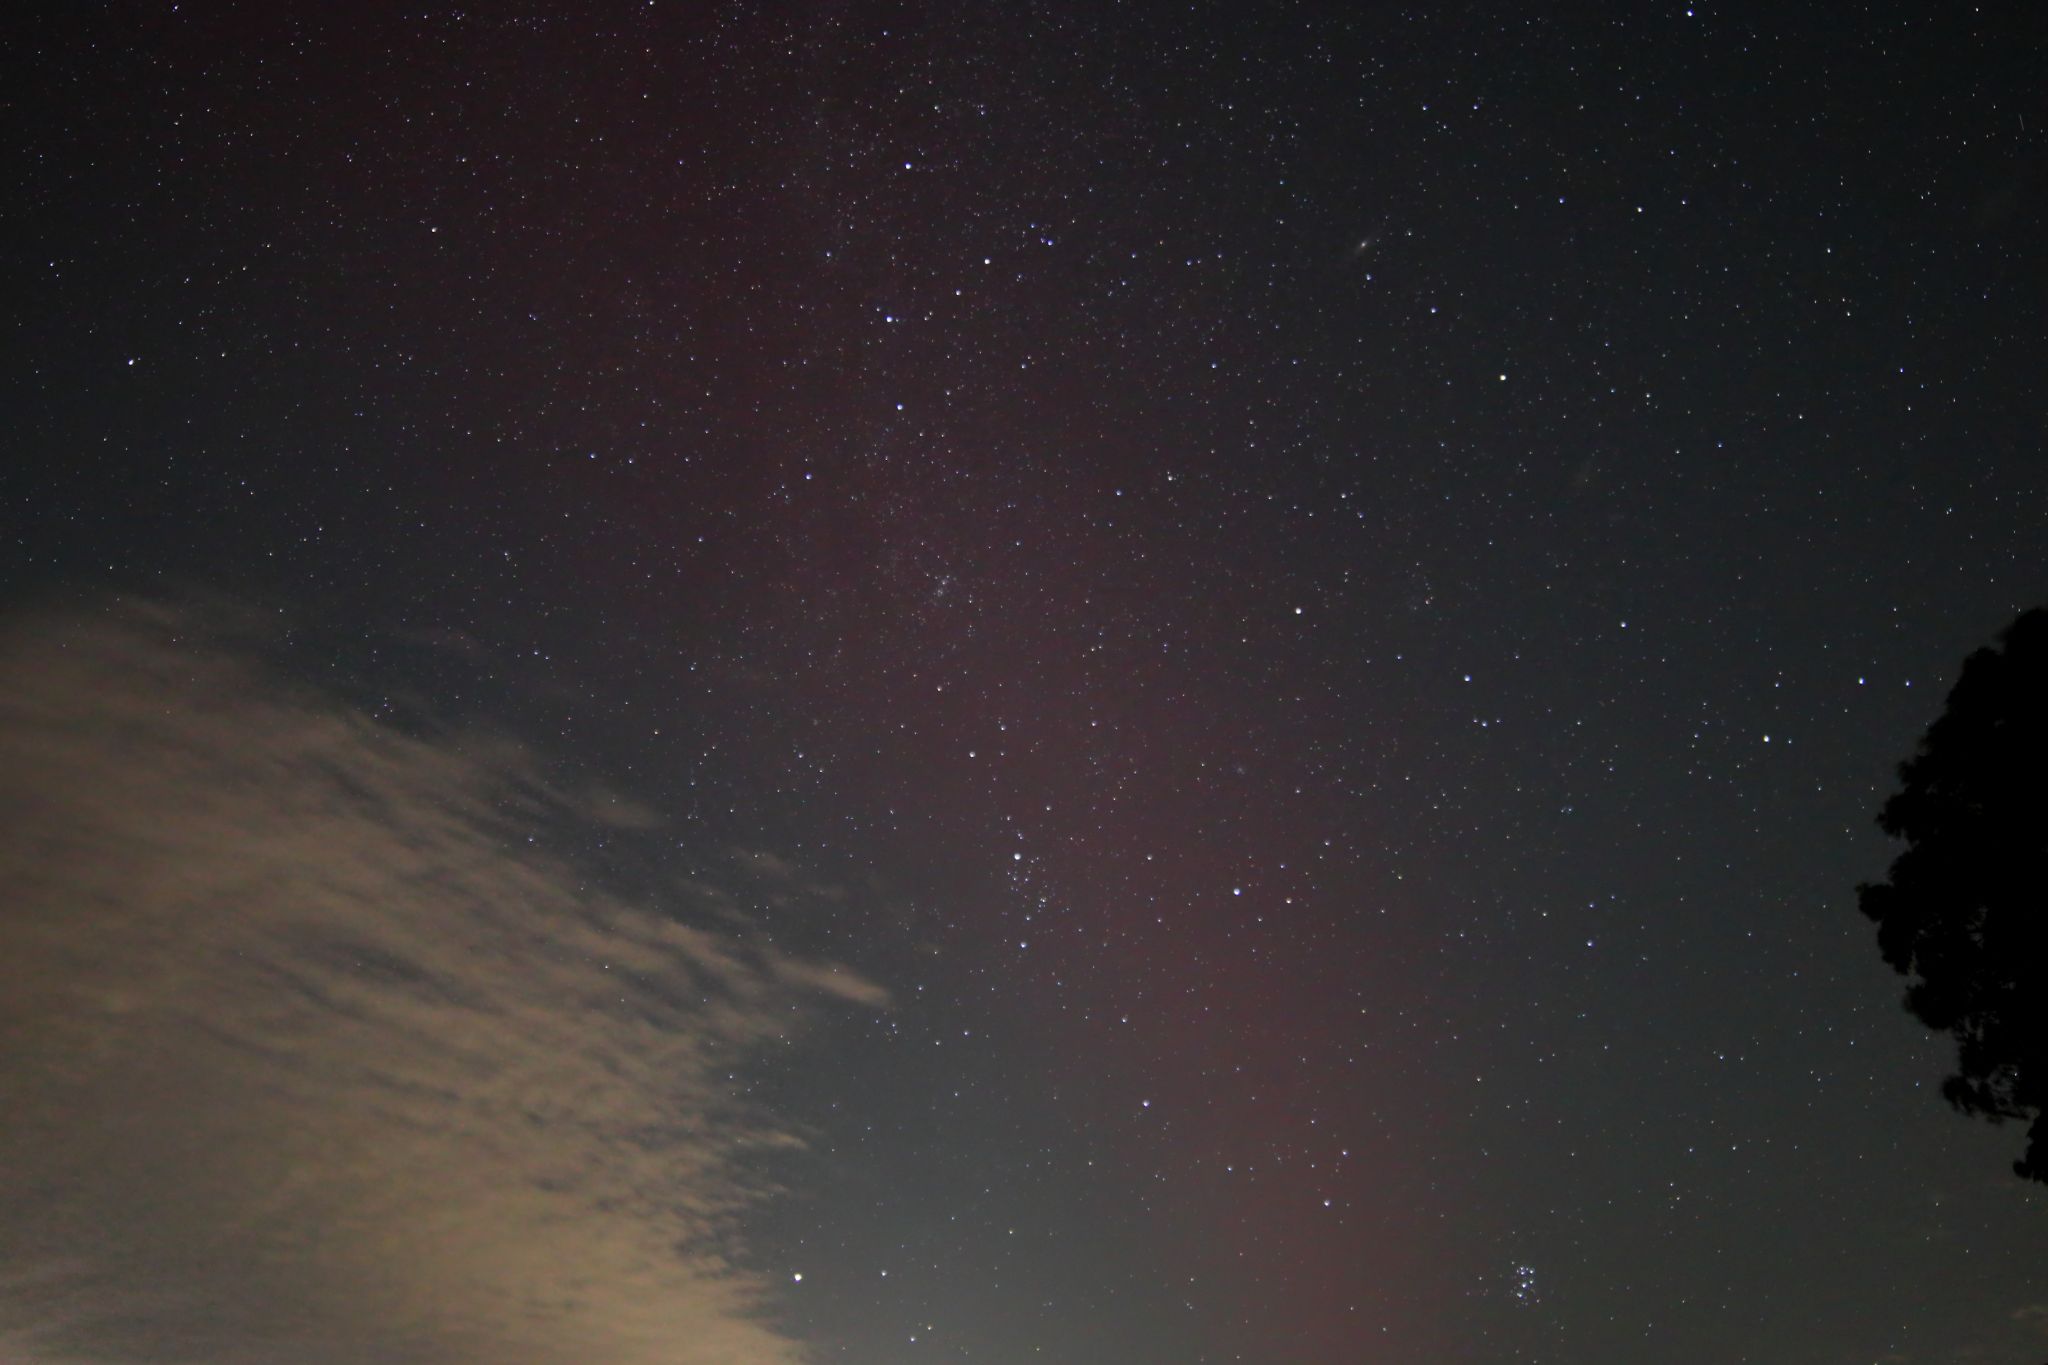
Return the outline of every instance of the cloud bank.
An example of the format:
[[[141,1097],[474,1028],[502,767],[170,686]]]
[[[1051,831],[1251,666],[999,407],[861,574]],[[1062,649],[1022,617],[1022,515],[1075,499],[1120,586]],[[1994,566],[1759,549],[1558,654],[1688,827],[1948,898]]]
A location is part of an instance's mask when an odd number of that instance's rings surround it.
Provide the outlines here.
[[[747,1211],[767,1195],[754,1154],[796,1144],[786,1127],[739,1096],[731,1076],[753,1051],[833,1016],[886,1003],[880,988],[833,964],[791,958],[735,932],[690,927],[681,907],[640,905],[595,888],[527,836],[645,811],[555,792],[517,747],[409,735],[265,670],[218,614],[128,606],[17,618],[0,631],[0,1358],[21,1365],[343,1365],[783,1365],[806,1357],[770,1320],[770,1285],[736,1253]]]

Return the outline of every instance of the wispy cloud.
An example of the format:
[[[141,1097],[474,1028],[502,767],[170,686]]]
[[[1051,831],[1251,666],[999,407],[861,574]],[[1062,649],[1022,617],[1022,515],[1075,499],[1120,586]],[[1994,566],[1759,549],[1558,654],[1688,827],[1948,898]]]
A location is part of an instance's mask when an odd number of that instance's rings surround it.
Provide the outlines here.
[[[642,906],[603,891],[526,840],[538,821],[646,825],[651,811],[552,790],[517,747],[409,736],[264,670],[213,615],[126,606],[15,620],[0,637],[0,1265],[0,1353],[36,1365],[356,1363],[403,1365],[771,1365],[804,1357],[771,1323],[772,1287],[737,1252],[747,1210],[768,1194],[752,1154],[797,1144],[784,1125],[741,1098],[729,1078],[751,1051],[839,1011],[885,1005],[882,990],[841,966],[793,959],[686,906]]]

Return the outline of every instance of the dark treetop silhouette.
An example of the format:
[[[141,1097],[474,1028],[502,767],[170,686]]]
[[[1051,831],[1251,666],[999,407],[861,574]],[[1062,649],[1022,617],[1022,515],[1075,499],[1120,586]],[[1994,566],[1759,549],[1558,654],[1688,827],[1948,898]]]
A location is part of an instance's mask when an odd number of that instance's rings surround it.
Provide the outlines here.
[[[1943,711],[1899,770],[1903,787],[1884,804],[1878,822],[1887,833],[1909,844],[1890,867],[1888,880],[1859,887],[1860,908],[1879,925],[1879,945],[1888,964],[1912,978],[1906,1007],[1930,1028],[1952,1033],[1958,1041],[1958,1072],[1944,1082],[1943,1093],[1958,1110],[1993,1120],[2032,1118],[2027,1147],[2014,1169],[2022,1176],[2048,1183],[2048,941],[2048,610],[2036,608],[2021,615],[2000,637],[2001,648],[1982,648],[1969,657]]]

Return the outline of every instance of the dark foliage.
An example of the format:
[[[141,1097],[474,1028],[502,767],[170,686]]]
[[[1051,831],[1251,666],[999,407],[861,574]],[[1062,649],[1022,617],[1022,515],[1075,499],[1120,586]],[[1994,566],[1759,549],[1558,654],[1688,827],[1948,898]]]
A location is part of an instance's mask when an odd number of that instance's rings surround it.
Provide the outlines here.
[[[1958,1043],[1957,1073],[1944,1081],[1943,1094],[1959,1111],[1993,1120],[2032,1119],[2027,1147],[2015,1171],[2048,1184],[2048,916],[2048,609],[2027,611],[2000,635],[1999,648],[1982,648],[1969,657],[1943,711],[1899,770],[1903,785],[1881,808],[1880,826],[1909,845],[1892,864],[1886,881],[1859,887],[1860,909],[1875,922],[1885,961],[1911,979],[1905,1005],[1928,1027],[1953,1034]]]

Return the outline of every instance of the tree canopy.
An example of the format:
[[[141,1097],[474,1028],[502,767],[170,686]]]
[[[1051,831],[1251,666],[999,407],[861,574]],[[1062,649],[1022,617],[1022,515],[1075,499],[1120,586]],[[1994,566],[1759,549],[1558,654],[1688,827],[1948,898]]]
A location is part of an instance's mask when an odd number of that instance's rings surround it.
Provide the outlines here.
[[[1902,785],[1883,805],[1878,824],[1908,846],[1891,865],[1887,880],[1859,887],[1860,909],[1877,924],[1883,960],[1909,979],[1905,1006],[1927,1026],[1957,1039],[1957,1071],[1944,1082],[1943,1094],[1959,1111],[1992,1120],[2031,1120],[2027,1145],[2014,1170],[2023,1177],[2048,1183],[2048,914],[2048,608],[2026,611],[1990,646],[1970,654],[1942,712],[1898,771]]]

